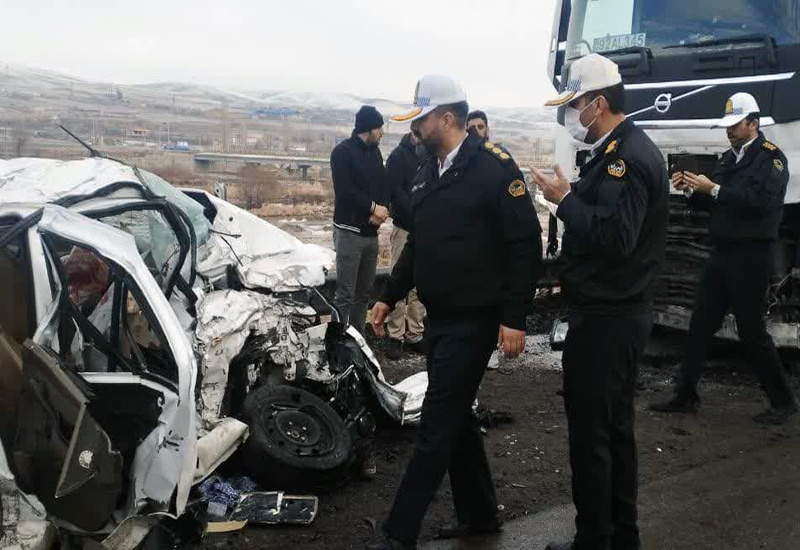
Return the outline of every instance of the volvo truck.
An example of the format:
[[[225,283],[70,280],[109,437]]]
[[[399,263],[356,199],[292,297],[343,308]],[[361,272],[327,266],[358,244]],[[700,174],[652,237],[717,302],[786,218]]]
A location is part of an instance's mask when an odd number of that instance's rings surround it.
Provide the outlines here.
[[[724,130],[713,126],[723,114],[727,99],[736,92],[752,93],[761,108],[761,126],[766,138],[779,146],[787,156],[791,175],[786,193],[780,239],[776,246],[775,275],[767,297],[768,330],[779,347],[800,348],[800,252],[798,248],[800,197],[800,0],[557,0],[549,52],[548,75],[557,91],[567,82],[571,62],[594,51],[618,63],[625,88],[626,115],[647,132],[663,153],[669,171],[688,170],[710,176],[719,157],[730,147]],[[655,324],[687,330],[701,272],[710,252],[707,230],[710,212],[690,209],[683,194],[672,189],[666,263],[656,295]],[[575,177],[588,155],[588,147],[580,147],[563,129],[563,107],[557,114],[556,162]],[[737,340],[735,321],[728,315],[717,336]]]

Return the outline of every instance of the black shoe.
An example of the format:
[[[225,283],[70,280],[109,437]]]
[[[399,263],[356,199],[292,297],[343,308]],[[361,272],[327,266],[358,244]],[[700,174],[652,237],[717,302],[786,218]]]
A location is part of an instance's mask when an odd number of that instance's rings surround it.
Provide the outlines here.
[[[402,354],[402,348],[403,342],[397,339],[390,338],[388,344],[386,351],[386,356],[391,360],[397,360],[401,358]]]
[[[754,416],[755,421],[762,424],[777,425],[781,425],[787,422],[798,410],[798,403],[793,399],[790,405],[780,408],[770,408]]]
[[[481,525],[463,524],[459,524],[451,526],[447,526],[440,529],[435,537],[437,539],[450,539],[464,537],[474,535],[499,533],[503,523],[496,519],[488,523]]]
[[[547,545],[546,550],[574,550],[575,546],[574,541],[569,541],[567,542],[551,542]]]
[[[689,393],[677,392],[669,400],[657,402],[652,402],[648,404],[648,409],[653,411],[660,412],[696,413],[699,407],[700,401],[698,396]]]
[[[423,355],[427,353],[427,346],[426,342],[424,338],[416,342],[406,344],[409,349],[414,353],[423,354]]]
[[[366,550],[416,550],[416,544],[409,544],[398,541],[387,536],[383,536],[375,542],[371,543],[366,546]]]

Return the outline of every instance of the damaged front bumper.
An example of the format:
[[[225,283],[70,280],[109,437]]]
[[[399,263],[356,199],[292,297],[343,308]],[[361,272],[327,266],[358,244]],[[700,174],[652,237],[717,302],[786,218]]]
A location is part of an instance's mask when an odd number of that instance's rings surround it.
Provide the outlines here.
[[[367,380],[383,410],[400,424],[418,424],[428,380],[426,372],[418,373],[395,385],[387,383],[377,358],[361,334],[352,326],[343,331],[338,323],[319,323],[299,331],[296,326],[296,320],[313,318],[316,313],[310,306],[276,295],[268,295],[246,290],[240,291],[224,290],[210,293],[202,297],[197,303],[198,321],[195,333],[196,347],[201,355],[201,387],[200,412],[204,430],[214,429],[224,413],[223,404],[228,387],[231,366],[242,352],[248,339],[259,338],[262,369],[264,364],[281,369],[284,383],[312,382],[332,388],[350,367],[356,368]],[[254,385],[259,375],[269,374],[255,372],[249,364],[245,384]]]

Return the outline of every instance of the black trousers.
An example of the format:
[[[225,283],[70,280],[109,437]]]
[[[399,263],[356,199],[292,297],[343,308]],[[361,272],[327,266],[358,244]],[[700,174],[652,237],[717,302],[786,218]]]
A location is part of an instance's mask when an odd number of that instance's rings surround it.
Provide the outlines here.
[[[695,395],[701,367],[705,360],[712,337],[720,327],[727,312],[731,310],[735,318],[739,337],[754,366],[761,385],[773,407],[788,406],[793,398],[779,357],[771,336],[767,333],[764,315],[766,306],[765,297],[773,269],[772,245],[764,243],[753,243],[715,249],[701,277],[697,301],[692,317],[679,379],[678,391]]]
[[[638,549],[640,544],[637,521],[638,464],[634,432],[634,393],[638,371],[637,365],[652,326],[652,317],[650,313],[625,317],[614,317],[576,312],[569,317],[569,328],[563,354],[564,398],[568,421],[573,500],[577,511],[575,541],[577,550],[619,550]]]
[[[471,408],[490,356],[497,343],[499,324],[497,320],[476,319],[452,321],[439,321],[429,318],[427,336],[429,340],[428,363],[429,382],[423,405],[415,450],[409,463],[389,516],[383,527],[385,533],[392,538],[410,544],[417,540],[423,518],[433,496],[440,485],[445,473],[449,473],[458,523],[482,524],[494,520],[497,510],[497,501],[484,449],[483,438]]]

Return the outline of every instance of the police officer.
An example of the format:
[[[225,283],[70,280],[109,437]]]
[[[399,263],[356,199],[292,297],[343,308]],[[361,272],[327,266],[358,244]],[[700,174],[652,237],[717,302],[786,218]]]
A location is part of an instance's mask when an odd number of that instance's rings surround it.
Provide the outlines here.
[[[711,179],[688,171],[675,173],[671,179],[675,188],[691,196],[690,203],[709,205],[712,212],[709,231],[713,246],[711,257],[703,272],[675,393],[668,401],[650,404],[652,410],[664,412],[695,412],[700,401],[696,390],[700,368],[705,359],[710,342],[729,309],[733,311],[739,335],[754,364],[757,375],[772,407],[754,417],[757,422],[780,425],[796,412],[797,408],[772,339],[767,332],[764,319],[765,297],[773,269],[772,245],[777,240],[783,202],[789,177],[787,159],[777,146],[766,140],[760,129],[758,104],[749,93],[737,93],[728,100],[725,115],[718,124],[726,128],[731,147],[722,157]]]
[[[416,446],[383,531],[385,536],[370,549],[414,548],[424,514],[446,471],[450,476],[458,525],[440,530],[440,537],[445,538],[499,530],[496,498],[480,430],[471,408],[493,348],[498,347],[510,358],[524,351],[526,313],[533,297],[536,273],[541,261],[541,232],[531,199],[519,169],[507,152],[465,131],[468,106],[464,92],[451,77],[424,76],[418,83],[413,112],[394,120],[411,122],[411,129],[432,154],[418,171],[411,188],[412,226],[408,241],[372,314],[373,329],[380,335],[391,304],[397,303],[415,285],[428,314],[428,382]]]
[[[637,520],[637,466],[633,404],[638,362],[651,328],[651,310],[656,278],[665,255],[669,186],[664,158],[645,133],[624,116],[624,91],[617,65],[600,55],[590,54],[574,62],[567,72],[565,91],[547,105],[561,107],[565,127],[576,140],[591,144],[591,159],[581,168],[579,180],[570,186],[557,165],[554,178],[534,170],[534,179],[548,201],[558,205],[556,215],[563,223],[561,286],[570,309],[568,332],[563,353],[564,397],[568,421],[573,497],[577,512],[574,541],[549,544],[548,550],[624,550],[640,548]]]

